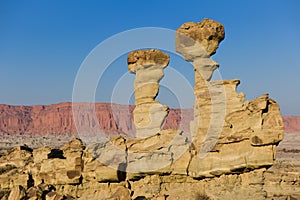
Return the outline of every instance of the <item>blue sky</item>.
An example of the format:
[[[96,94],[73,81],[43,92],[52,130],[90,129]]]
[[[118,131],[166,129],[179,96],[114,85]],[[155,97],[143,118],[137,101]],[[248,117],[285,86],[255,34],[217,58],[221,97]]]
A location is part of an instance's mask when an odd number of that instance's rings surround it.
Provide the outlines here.
[[[225,26],[226,37],[213,57],[220,65],[220,74],[225,79],[239,78],[241,83],[238,90],[245,93],[247,99],[252,99],[262,94],[267,93],[278,102],[284,115],[300,115],[300,95],[299,91],[300,81],[300,64],[299,60],[300,44],[300,15],[299,11],[300,1],[284,0],[214,1],[166,1],[157,0],[149,1],[113,1],[53,0],[37,1],[29,0],[25,1],[1,0],[0,8],[0,103],[6,104],[21,105],[49,104],[72,100],[73,86],[77,72],[85,58],[99,43],[114,35],[127,30],[144,27],[160,27],[175,30],[183,23],[189,21],[199,22],[204,18],[210,18],[220,22]],[[126,55],[121,56],[115,61],[104,79],[100,81],[96,97],[96,101],[110,102],[110,88],[115,84],[116,78],[127,72]],[[192,83],[193,77],[191,69],[180,68],[181,60],[175,56],[170,64],[179,66],[177,69],[182,71]],[[166,93],[159,97],[163,101],[167,101],[171,94]],[[170,107],[176,107],[176,103]]]

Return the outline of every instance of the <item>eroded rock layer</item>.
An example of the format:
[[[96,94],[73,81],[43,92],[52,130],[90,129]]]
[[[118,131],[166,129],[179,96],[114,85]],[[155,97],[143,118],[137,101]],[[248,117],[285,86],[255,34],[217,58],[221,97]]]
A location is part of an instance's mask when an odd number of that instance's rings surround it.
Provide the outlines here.
[[[107,141],[101,143],[85,146],[80,139],[74,139],[59,149],[52,149],[48,147],[43,147],[36,149],[32,149],[26,146],[15,147],[9,154],[0,157],[0,199],[9,199],[13,200],[24,199],[54,199],[58,200],[67,199],[152,199],[199,199],[203,198],[210,199],[259,199],[271,199],[300,198],[300,166],[298,162],[282,161],[277,161],[274,166],[266,171],[265,167],[258,169],[242,169],[211,178],[195,179],[183,173],[174,172],[175,165],[149,173],[125,173],[127,158],[126,149],[136,153],[144,149],[144,153],[163,146],[163,140],[168,141],[169,137],[161,135],[147,140],[148,147],[140,146],[146,141],[135,142],[119,137],[114,137]],[[154,167],[159,163],[147,162]],[[115,150],[114,146],[118,146],[120,151]],[[110,153],[104,152],[104,150],[112,152]]]

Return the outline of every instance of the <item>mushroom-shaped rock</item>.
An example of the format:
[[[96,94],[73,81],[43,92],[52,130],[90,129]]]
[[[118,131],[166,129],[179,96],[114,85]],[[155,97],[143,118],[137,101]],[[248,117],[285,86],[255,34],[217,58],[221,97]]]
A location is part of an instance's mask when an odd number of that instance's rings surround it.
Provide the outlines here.
[[[176,51],[183,55],[185,60],[194,62],[194,69],[198,74],[200,78],[209,81],[211,78],[214,70],[218,68],[218,63],[209,58],[215,53],[218,47],[220,42],[224,39],[225,35],[224,28],[222,24],[213,20],[209,19],[205,19],[199,23],[189,22],[185,23],[177,29],[176,34]]]
[[[217,84],[211,80],[214,70],[219,67],[218,63],[211,59],[210,56],[214,54],[220,43],[224,38],[225,34],[223,25],[220,23],[210,19],[205,19],[198,23],[190,22],[185,23],[176,30],[176,51],[182,54],[185,60],[193,62],[195,74],[195,81],[194,92],[195,96],[194,113],[194,119],[190,125],[190,130],[192,137],[196,137],[201,141],[205,136],[206,132],[218,133],[218,130],[222,128],[223,116],[224,118],[226,107],[226,97],[224,85],[223,83]],[[213,133],[211,138],[218,138]],[[211,120],[214,122],[209,127]]]
[[[160,51],[160,50],[151,49],[149,50],[139,50],[130,52],[127,59],[128,65],[128,70],[133,73],[134,73],[141,68],[146,68],[150,66],[159,66],[163,68],[167,66],[169,62],[169,55]]]
[[[186,60],[191,61],[196,57],[207,57],[215,54],[219,44],[225,37],[225,33],[223,25],[220,23],[210,19],[203,19],[200,23],[189,22],[185,23],[177,29],[176,34],[176,50],[184,56]]]
[[[135,102],[136,106],[133,113],[134,117],[134,121],[136,128],[136,136],[144,138],[149,136],[154,135],[159,132],[162,125],[168,113],[169,107],[161,104],[155,100],[159,90],[159,81],[163,78],[164,74],[163,69],[168,65],[169,61],[169,55],[158,50],[151,49],[149,50],[139,50],[129,53],[127,60],[128,62],[128,70],[137,75],[134,82]]]

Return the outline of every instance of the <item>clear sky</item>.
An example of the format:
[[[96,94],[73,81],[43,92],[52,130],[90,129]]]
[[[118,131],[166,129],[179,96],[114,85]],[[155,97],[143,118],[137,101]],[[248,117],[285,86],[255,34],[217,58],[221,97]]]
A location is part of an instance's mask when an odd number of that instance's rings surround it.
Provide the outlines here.
[[[245,93],[247,99],[252,99],[262,94],[267,93],[278,102],[284,115],[300,115],[300,95],[299,91],[300,81],[300,54],[300,0],[269,0],[203,1],[199,0],[191,1],[163,0],[141,1],[114,1],[52,0],[38,1],[28,0],[24,1],[0,0],[0,103],[4,104],[23,105],[49,104],[67,101],[72,101],[73,84],[78,70],[86,57],[99,43],[114,35],[127,30],[144,27],[160,27],[175,30],[183,23],[189,21],[199,22],[204,18],[210,18],[220,22],[225,26],[226,37],[213,57],[220,65],[220,73],[224,79],[238,78],[242,81],[238,90]],[[99,88],[110,88],[113,84],[115,74],[121,74],[127,72],[126,55],[122,56],[114,63],[110,73],[111,79],[107,78],[101,82]],[[97,95],[97,101],[106,102],[110,100],[103,89],[101,95]],[[189,80],[193,80],[192,72],[190,68],[186,75]]]

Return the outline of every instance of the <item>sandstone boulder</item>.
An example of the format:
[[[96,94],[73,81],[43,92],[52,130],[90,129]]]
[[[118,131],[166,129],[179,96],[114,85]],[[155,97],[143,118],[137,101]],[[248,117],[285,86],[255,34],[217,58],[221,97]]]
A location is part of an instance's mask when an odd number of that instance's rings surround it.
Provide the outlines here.
[[[48,148],[46,150],[48,159],[37,159],[37,161],[42,161],[35,166],[36,168],[31,169],[33,175],[35,180],[35,184],[45,183],[50,184],[77,184],[81,182],[81,174],[83,166],[82,156],[83,152],[83,145],[81,140],[75,138],[66,144],[60,149],[52,149],[49,154]]]
[[[124,175],[126,169],[127,157],[125,139],[122,137],[113,137],[109,140],[105,140],[101,143],[97,143],[89,145],[84,152],[83,158],[84,164],[83,177],[85,181],[92,181],[105,182],[109,181],[114,182],[125,180]]]
[[[220,42],[224,39],[225,33],[223,25],[220,23],[210,19],[203,19],[202,21],[197,23],[193,22],[189,22],[185,23],[178,28],[176,32],[176,49],[179,53],[183,54],[184,58],[189,61],[194,61],[196,57],[201,57],[206,58],[210,56],[215,53],[218,47]]]

